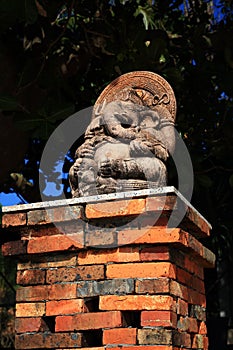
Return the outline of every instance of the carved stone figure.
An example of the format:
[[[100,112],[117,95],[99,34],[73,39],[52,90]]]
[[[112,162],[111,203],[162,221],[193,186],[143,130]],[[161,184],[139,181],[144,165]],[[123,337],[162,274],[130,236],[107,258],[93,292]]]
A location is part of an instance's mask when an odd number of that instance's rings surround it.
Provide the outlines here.
[[[173,91],[165,79],[152,72],[132,72],[121,76],[106,87],[97,100],[93,110],[92,120],[85,133],[85,141],[76,151],[74,164],[71,168],[69,174],[71,189],[73,197],[83,196],[146,188],[166,185],[167,177],[166,160],[174,150],[175,145],[174,122],[176,110],[176,103]]]

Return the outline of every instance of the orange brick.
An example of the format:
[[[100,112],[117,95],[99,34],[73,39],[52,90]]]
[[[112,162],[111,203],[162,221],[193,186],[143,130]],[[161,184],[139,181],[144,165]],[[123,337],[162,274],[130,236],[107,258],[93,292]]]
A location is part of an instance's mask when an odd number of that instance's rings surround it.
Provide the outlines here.
[[[105,296],[100,296],[99,307],[102,310],[175,310],[175,304],[173,299],[171,296],[155,295],[152,296],[148,295],[130,295],[124,296],[110,295]]]
[[[107,278],[131,278],[129,277],[136,278],[143,278],[141,277],[148,278],[164,277],[175,278],[176,276],[176,267],[169,262],[150,262],[146,263],[139,263],[117,264],[112,264],[107,266],[106,274]]]
[[[41,284],[45,283],[45,270],[35,269],[34,270],[30,270],[18,271],[17,274],[17,281],[16,283],[20,285],[34,285]]]
[[[56,319],[55,331],[58,332],[64,331],[81,330],[88,330],[106,328],[113,328],[122,326],[122,316],[120,311],[108,311],[110,312],[105,312],[83,313],[76,316],[57,316]]]
[[[14,214],[4,214],[2,218],[2,227],[5,228],[15,226],[21,226],[26,225],[26,213],[16,213]]]
[[[160,345],[148,345],[144,346],[142,345],[138,345],[140,346],[136,346],[118,347],[114,347],[114,350],[124,350],[122,349],[129,350],[187,350],[185,349],[179,349],[172,347],[174,346]],[[76,350],[74,349],[73,349],[71,350]],[[67,348],[66,350],[68,350]],[[79,350],[81,350],[80,348]]]
[[[148,197],[146,200],[146,207],[147,211],[170,211],[174,210],[174,207],[176,207],[177,197],[175,196],[168,196],[164,195],[166,196]]]
[[[203,349],[204,347],[204,338],[207,338],[200,334],[195,334],[192,340],[192,349]]]
[[[139,248],[137,247],[121,247],[113,249],[93,250],[81,251],[78,256],[78,261],[79,265],[94,264],[102,263],[115,262],[127,262],[138,261],[140,260],[139,253]]]
[[[80,347],[82,348],[78,348],[78,350],[105,350],[105,347]],[[71,349],[72,348],[67,349],[66,347],[66,349],[62,348],[62,350],[77,350],[77,348],[73,348]],[[60,350],[60,348],[58,349],[58,348],[54,350]],[[115,347],[114,349],[116,349]]]
[[[201,323],[200,321],[199,329],[198,333],[204,335],[208,334],[207,333],[207,329],[206,324],[203,320]]]
[[[142,311],[141,314],[141,326],[148,327],[163,327],[176,328],[177,326],[177,314],[171,311],[167,311],[163,310],[164,311]]]
[[[51,252],[56,251],[62,251],[77,248],[75,249],[83,247],[83,245],[81,241],[77,240],[73,237],[74,239],[67,235],[61,234],[63,235],[56,235],[41,237],[36,237],[29,240],[28,245],[28,249],[27,247],[28,254],[41,253]]]
[[[45,315],[45,303],[19,303],[21,304],[16,304],[16,317],[37,317]]]
[[[163,227],[155,226],[157,227],[153,227],[143,228],[139,230],[129,230],[131,229],[120,231],[118,233],[118,245],[132,244],[157,243],[161,244],[166,243],[178,243],[185,246],[185,236],[183,232],[178,228],[170,229]]]
[[[49,301],[46,302],[46,316],[63,315],[70,315],[82,312],[86,312],[88,311],[86,305],[85,307],[84,299],[74,299],[70,300]]]
[[[48,326],[43,319],[44,318],[38,317],[25,317],[21,318],[17,317],[15,320],[15,327],[16,333],[36,332],[40,332],[49,331],[49,327]]]
[[[118,328],[114,329],[108,329],[103,331],[103,344],[136,344],[136,340],[137,330],[136,328]]]
[[[89,219],[95,218],[112,217],[120,216],[133,215],[137,215],[142,213],[145,212],[146,205],[145,204],[145,199],[131,199],[129,200],[120,200],[103,203],[87,204],[85,211],[86,217]]]

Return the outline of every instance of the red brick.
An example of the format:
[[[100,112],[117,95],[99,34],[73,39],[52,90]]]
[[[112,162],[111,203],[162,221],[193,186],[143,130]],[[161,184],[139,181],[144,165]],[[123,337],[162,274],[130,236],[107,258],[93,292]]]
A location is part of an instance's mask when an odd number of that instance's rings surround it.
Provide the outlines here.
[[[48,297],[49,300],[55,300],[72,299],[76,299],[76,297],[77,291],[76,293],[77,285],[74,283],[70,284],[55,284],[48,287],[49,294]]]
[[[50,284],[51,284],[59,282],[70,282],[82,280],[95,280],[104,279],[104,265],[95,265],[91,266],[82,266],[65,268],[51,269],[47,271],[46,282]]]
[[[112,217],[120,216],[133,215],[137,215],[142,213],[145,212],[146,205],[145,204],[145,199],[131,199],[129,200],[122,200],[114,201],[103,203],[87,204],[86,208],[85,209],[86,217],[89,219],[95,218]]]
[[[43,319],[44,318],[38,317],[25,317],[21,318],[17,317],[15,320],[15,327],[16,333],[38,332],[50,331],[48,326]]]
[[[40,225],[56,222],[62,222],[66,221],[77,220],[81,218],[82,216],[82,207],[80,206],[63,206],[65,207],[49,208],[45,210],[43,209],[29,211],[27,215],[28,217],[28,225],[33,225],[31,226]]]
[[[180,331],[182,331],[190,333],[198,333],[198,323],[196,319],[195,318],[187,317],[180,317],[178,322],[177,327]]]
[[[122,326],[122,317],[121,312],[117,311],[112,311],[108,312],[83,313],[76,316],[57,316],[56,319],[55,331],[58,332],[64,331],[81,330],[89,330],[105,328],[113,328]]]
[[[27,250],[27,245],[28,241],[26,240],[15,240],[17,241],[12,241],[4,243],[1,247],[2,253],[4,256],[21,255],[26,254]]]
[[[45,282],[45,270],[35,269],[34,270],[30,270],[18,271],[17,274],[17,281],[16,283],[20,285],[31,285],[44,284]]]
[[[195,233],[198,237],[205,238],[210,235],[210,225],[207,224],[207,223],[200,215],[196,210],[191,208],[191,207],[186,206],[186,213],[184,221],[185,221],[185,227],[186,225],[187,229],[194,230]]]
[[[204,274],[203,267],[199,264],[196,263],[190,256],[186,255],[185,255],[184,259],[184,263],[183,267],[189,272],[193,274],[203,280],[204,278]]]
[[[192,283],[192,275],[186,271],[180,268],[177,268],[177,281],[189,287],[191,287]]]
[[[145,261],[160,261],[160,260],[164,261],[169,260],[171,259],[170,255],[170,251],[169,247],[161,246],[154,246],[152,247],[147,247],[142,249],[140,253],[140,260]]]
[[[77,299],[76,298],[77,291],[76,293],[77,285],[74,283],[70,284],[64,284],[44,285],[38,286],[22,287],[17,289],[16,294],[16,300],[19,301],[31,301],[52,300],[73,299]]]
[[[75,332],[77,333],[57,333],[59,334],[51,333],[26,334],[16,335],[15,341],[15,345],[16,349],[41,349],[39,348],[48,349],[53,349],[57,347],[60,349],[66,347],[70,349],[72,347],[76,348],[80,348],[83,344],[84,340],[82,339],[84,338],[82,334]]]
[[[85,246],[88,247],[113,247],[118,245],[117,242],[117,235],[116,228],[112,228],[107,231],[102,230],[98,231],[99,230],[94,231],[86,232],[85,237]]]
[[[194,290],[190,289],[189,288],[188,295],[188,300],[189,304],[193,304],[200,305],[203,307],[206,307],[206,300],[205,295],[198,292]]]
[[[154,215],[153,212],[148,212],[144,214],[141,214],[138,218],[138,227],[140,230],[143,226],[143,228],[148,228],[153,226],[157,226],[157,227],[161,226],[162,227],[166,227],[168,222],[168,216],[164,216],[162,213],[162,215],[158,217],[158,215]]]
[[[105,296],[100,296],[99,307],[102,310],[175,310],[175,304],[171,296],[153,295],[127,295],[123,296],[111,295]]]
[[[112,264],[107,266],[106,274],[107,278],[131,278],[129,277],[136,278],[150,278],[163,277],[176,278],[176,269],[174,265],[169,262],[149,262],[147,263],[138,263],[116,264]]]
[[[113,344],[136,344],[137,329],[135,328],[119,328],[115,329],[107,329],[103,331],[103,344],[108,344],[106,345]]]
[[[190,348],[191,346],[191,335],[186,332],[180,332],[174,331],[173,338],[173,345],[182,347]]]
[[[148,327],[163,327],[176,328],[177,324],[177,314],[171,311],[166,311],[162,310],[164,311],[142,311],[141,314],[141,326]]]
[[[46,260],[42,254],[42,256],[36,255],[38,256],[34,256],[33,261],[31,259],[26,262],[18,262],[17,266],[18,270],[32,269],[36,268],[37,269],[44,269],[62,267],[73,267],[77,265],[77,252],[67,252],[65,255],[57,253],[55,254],[57,255],[52,255],[46,256]]]
[[[39,303],[24,303],[16,304],[16,317],[35,317],[44,316],[45,314],[45,303],[40,302],[42,303],[37,302]]]
[[[26,213],[16,213],[14,214],[4,214],[2,218],[2,227],[5,228],[16,226],[21,226],[26,225]]]
[[[16,301],[20,302],[27,301],[40,301],[48,299],[48,286],[44,285],[38,285],[40,286],[35,286],[21,287],[17,288],[16,293]]]
[[[46,316],[61,315],[70,315],[82,312],[86,312],[88,311],[86,305],[85,307],[84,299],[74,299],[70,300],[49,301],[46,302]]]
[[[61,234],[61,230],[57,227],[52,225],[47,225],[43,226],[37,226],[27,227],[28,236],[31,238],[33,237],[37,237],[48,236]]]
[[[133,244],[139,244],[149,243],[147,244],[156,243],[162,244],[167,243],[177,243],[185,246],[185,236],[183,232],[178,228],[169,229],[166,227],[162,227],[157,226],[151,227],[143,228],[139,230],[129,230],[131,229],[120,231],[118,233],[118,245]]]
[[[172,331],[170,330],[158,327],[159,328],[149,329],[138,329],[138,343],[140,344],[147,345],[172,345]]]
[[[139,255],[139,248],[137,247],[120,247],[118,248],[111,249],[97,250],[93,250],[81,251],[78,256],[78,262],[80,265],[91,264],[98,264],[112,262],[127,262],[138,261],[140,260]]]
[[[160,277],[162,278],[148,279],[137,279],[136,281],[135,288],[135,292],[139,294],[160,294],[169,293],[170,291],[169,279],[164,277]]]
[[[205,288],[204,281],[195,276],[193,276],[192,279],[192,285],[191,283],[192,288],[199,292],[200,293],[205,294]]]
[[[190,310],[190,316],[195,318],[200,321],[206,321],[206,309],[203,307],[199,305],[191,305]]]
[[[178,298],[177,303],[177,313],[178,315],[187,316],[188,314],[188,305],[187,301],[181,300],[183,299]]]
[[[83,208],[84,207],[76,205],[74,206],[69,206],[68,204],[68,206],[53,208],[47,209],[47,216],[51,221],[52,222],[59,222],[70,221],[74,220],[76,221],[80,221],[82,220],[77,220],[82,218],[82,214]]]
[[[185,286],[177,282],[178,281],[171,280],[170,283],[170,294],[180,298],[187,301],[188,299],[188,288]]]
[[[67,235],[52,235],[54,236],[43,237],[39,237],[33,238],[29,241],[27,250],[28,254],[41,253],[51,252],[56,251],[72,250],[83,247],[83,246],[82,242],[77,240],[73,237],[74,239]]]

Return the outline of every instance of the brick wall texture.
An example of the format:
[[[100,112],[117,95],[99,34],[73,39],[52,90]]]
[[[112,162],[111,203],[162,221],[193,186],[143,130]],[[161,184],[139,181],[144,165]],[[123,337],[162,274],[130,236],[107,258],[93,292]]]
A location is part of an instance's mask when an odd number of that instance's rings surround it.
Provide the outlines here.
[[[209,227],[204,219],[195,211],[188,209],[184,218],[178,227],[167,229],[167,225],[172,209],[176,210],[176,197],[171,196],[166,198],[166,204],[158,220],[154,220],[161,204],[161,197],[125,200],[76,206],[51,208],[47,210],[39,209],[8,213],[3,216],[1,237],[3,254],[17,259],[16,323],[15,349],[68,349],[103,350],[107,348],[126,350],[186,350],[191,349],[208,350],[208,341],[206,325],[206,303],[203,270],[214,266],[214,255],[202,245],[199,238],[209,236]]]

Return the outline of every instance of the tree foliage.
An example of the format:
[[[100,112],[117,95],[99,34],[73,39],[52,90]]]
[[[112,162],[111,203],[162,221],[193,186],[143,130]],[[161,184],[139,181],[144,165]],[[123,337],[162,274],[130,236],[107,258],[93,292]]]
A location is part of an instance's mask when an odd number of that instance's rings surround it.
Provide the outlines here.
[[[174,88],[178,104],[177,127],[187,145],[192,158],[195,175],[195,188],[193,201],[197,208],[210,220],[214,227],[211,245],[220,259],[226,259],[229,263],[232,247],[232,231],[233,223],[232,214],[233,160],[232,156],[233,148],[233,41],[232,37],[233,21],[233,2],[225,0],[212,1],[208,0],[97,0],[93,1],[57,0],[1,0],[0,5],[0,109],[1,135],[0,139],[1,155],[0,190],[9,193],[13,188],[20,191],[9,176],[11,172],[23,173],[26,178],[34,180],[34,187],[21,194],[29,201],[40,200],[38,193],[38,181],[39,161],[46,140],[59,123],[74,112],[93,104],[101,91],[108,83],[121,74],[135,70],[149,70],[164,76]],[[61,173],[55,171],[51,180],[56,182]],[[227,278],[233,286],[233,275],[227,270]],[[70,165],[68,160],[64,167],[65,173]],[[63,180],[67,189],[67,181]]]

